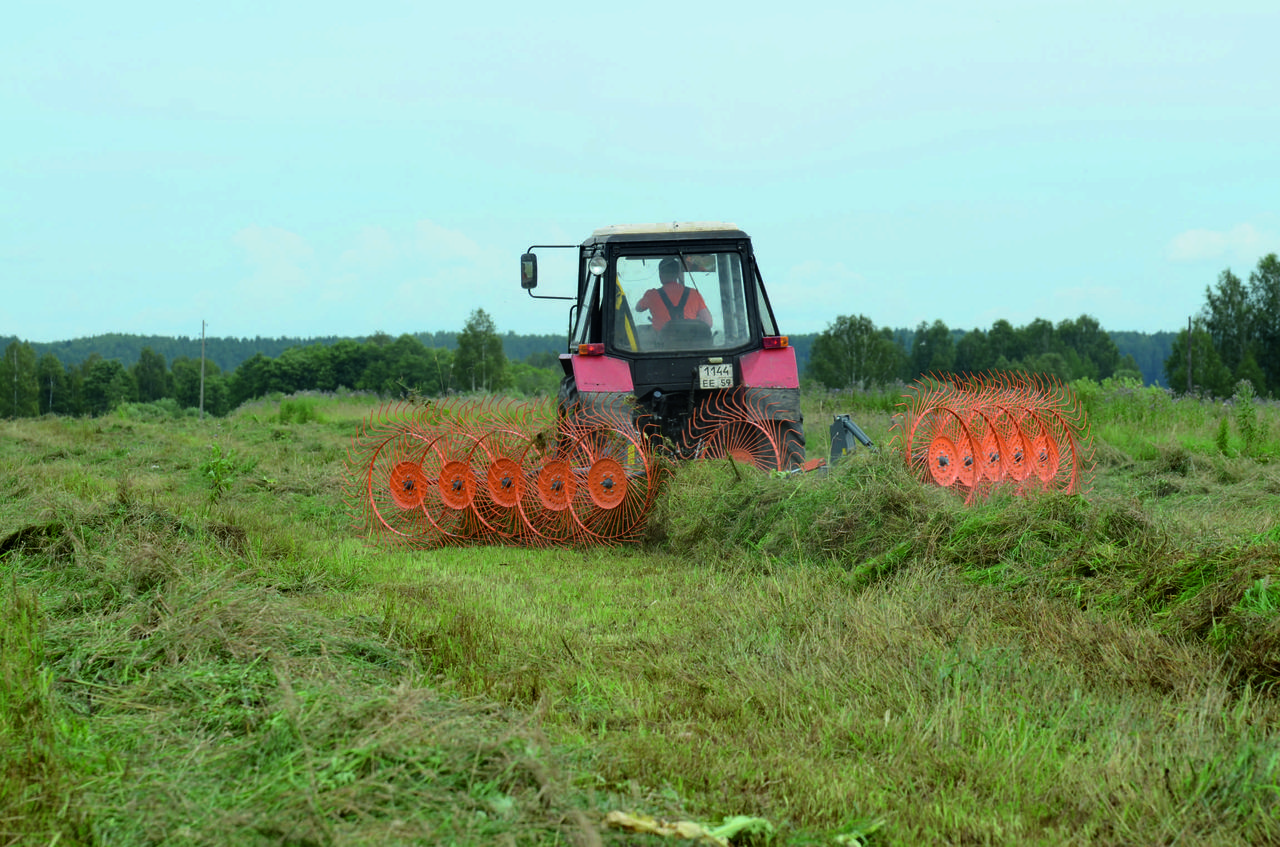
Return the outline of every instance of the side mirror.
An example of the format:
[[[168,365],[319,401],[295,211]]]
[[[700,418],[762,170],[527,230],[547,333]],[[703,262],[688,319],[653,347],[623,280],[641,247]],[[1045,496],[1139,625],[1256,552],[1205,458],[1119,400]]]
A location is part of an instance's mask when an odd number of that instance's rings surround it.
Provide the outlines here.
[[[537,256],[533,253],[524,253],[521,258],[521,285],[523,289],[530,290],[536,288],[537,284]]]

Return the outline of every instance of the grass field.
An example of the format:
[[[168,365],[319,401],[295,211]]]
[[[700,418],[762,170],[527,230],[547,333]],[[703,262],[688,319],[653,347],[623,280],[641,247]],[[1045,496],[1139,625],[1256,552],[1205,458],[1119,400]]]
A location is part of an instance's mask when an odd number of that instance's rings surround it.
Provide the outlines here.
[[[782,480],[719,462],[684,466],[667,482],[643,544],[618,549],[552,550],[482,547],[393,552],[369,546],[351,530],[343,498],[348,443],[375,401],[357,396],[276,398],[203,423],[135,405],[107,418],[0,421],[0,845],[672,844],[674,840],[605,826],[610,811],[727,828],[736,844],[1257,844],[1280,839],[1280,409],[1243,395],[1227,406],[1113,384],[1083,387],[1099,463],[1088,495],[996,496],[972,506],[910,477],[897,454],[862,452],[829,474]],[[888,439],[894,396],[807,398],[810,456],[823,455],[830,414],[849,411],[878,443]]]

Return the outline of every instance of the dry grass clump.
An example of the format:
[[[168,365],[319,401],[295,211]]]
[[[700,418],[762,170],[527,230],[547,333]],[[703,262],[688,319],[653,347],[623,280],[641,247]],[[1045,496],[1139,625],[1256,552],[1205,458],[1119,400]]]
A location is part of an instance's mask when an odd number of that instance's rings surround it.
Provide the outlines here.
[[[446,697],[420,680],[412,661],[388,647],[371,623],[337,622],[278,592],[279,578],[259,567],[219,565],[241,534],[219,520],[202,526],[124,501],[103,510],[61,515],[60,523],[10,533],[3,560],[11,577],[3,602],[5,625],[0,631],[6,694],[0,709],[6,732],[4,790],[0,796],[0,835],[21,841],[34,837],[71,844],[114,843],[374,844],[486,843],[518,832],[521,843],[553,843],[579,828],[579,813],[534,717],[518,717],[491,705]],[[31,590],[38,587],[51,604],[37,612]],[[17,677],[25,668],[39,684]]]
[[[663,490],[650,521],[650,543],[663,549],[716,557],[736,548],[787,560],[826,561],[877,556],[895,548],[905,536],[929,535],[950,522],[955,503],[946,492],[918,485],[895,455],[862,453],[828,472],[782,478],[728,461],[694,463],[679,469]]]
[[[1268,787],[1276,774],[1275,702],[1234,688],[1214,649],[1100,609],[1082,609],[1069,598],[978,582],[956,566],[906,563],[870,584],[844,568],[773,561],[765,570],[743,557],[700,563],[626,553],[502,559],[477,550],[438,557],[388,592],[380,607],[390,632],[466,693],[542,706],[550,736],[592,747],[600,786],[654,805],[657,789],[669,788],[704,820],[735,813],[764,815],[783,826],[783,841],[806,831],[862,831],[879,820],[903,843],[985,839],[1039,843],[1143,843],[1184,838],[1215,843],[1244,843],[1277,836],[1275,799]]]
[[[968,507],[951,493],[917,484],[904,469],[880,456],[866,456],[821,478],[778,479],[722,463],[680,470],[654,516],[653,542],[671,551],[686,549],[722,559],[748,555],[764,573],[781,562],[843,567],[857,587],[873,584],[912,562],[954,567],[970,580],[1067,599],[1080,608],[1126,613],[1134,623],[1209,642],[1221,652],[1239,680],[1279,682],[1269,590],[1255,587],[1261,578],[1277,578],[1277,525],[1272,515],[1252,544],[1222,543],[1217,536],[1187,532],[1206,517],[1196,511],[1174,522],[1143,507],[1142,502],[1113,486],[1089,499],[1059,493],[1019,496],[1001,492]],[[1228,512],[1252,509],[1266,471],[1246,474],[1237,491],[1219,493],[1213,507]],[[1188,472],[1203,481],[1212,473],[1212,463],[1187,460]],[[1232,613],[1248,591],[1264,600]],[[1165,464],[1182,464],[1186,451],[1172,450]]]

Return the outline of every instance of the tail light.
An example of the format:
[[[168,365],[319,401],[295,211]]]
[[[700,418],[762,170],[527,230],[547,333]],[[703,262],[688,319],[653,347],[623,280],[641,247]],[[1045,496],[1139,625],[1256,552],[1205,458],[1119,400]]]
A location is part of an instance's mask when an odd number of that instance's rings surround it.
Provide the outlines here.
[[[766,336],[762,338],[762,345],[764,349],[780,349],[788,347],[789,341],[788,336]]]
[[[578,346],[578,355],[585,356],[602,356],[605,352],[605,345],[602,343],[585,343]]]

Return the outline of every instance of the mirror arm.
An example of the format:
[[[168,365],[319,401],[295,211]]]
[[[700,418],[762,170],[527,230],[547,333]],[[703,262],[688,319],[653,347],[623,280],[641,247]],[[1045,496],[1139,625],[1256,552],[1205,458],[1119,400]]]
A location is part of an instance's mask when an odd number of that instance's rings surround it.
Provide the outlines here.
[[[536,248],[549,249],[577,249],[580,245],[572,244],[568,245],[562,244],[536,244],[530,245],[526,253],[531,254]],[[531,298],[536,299],[565,300],[576,301],[577,297],[563,296],[539,295],[534,294],[532,288],[525,288]]]

